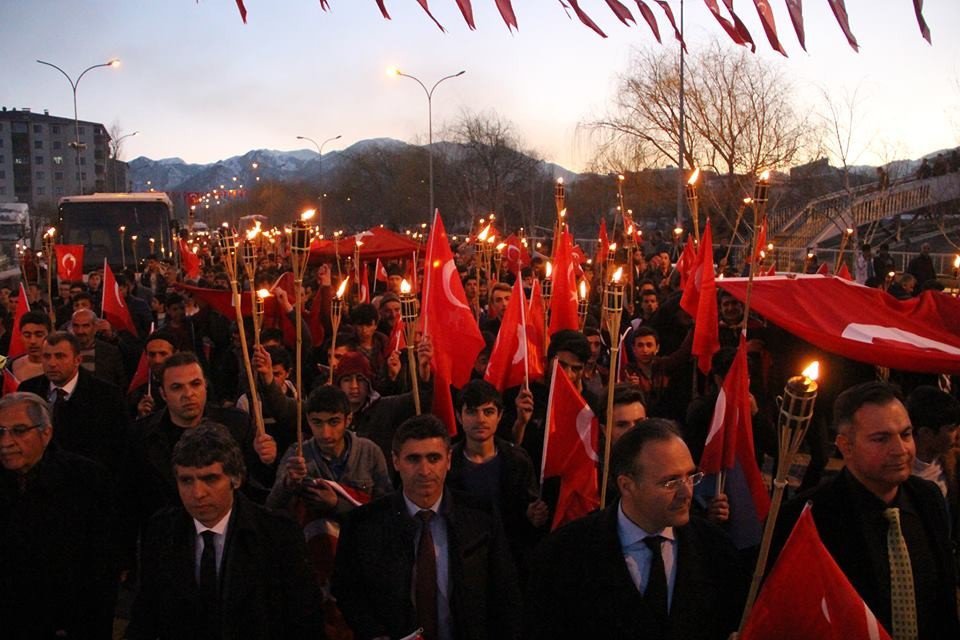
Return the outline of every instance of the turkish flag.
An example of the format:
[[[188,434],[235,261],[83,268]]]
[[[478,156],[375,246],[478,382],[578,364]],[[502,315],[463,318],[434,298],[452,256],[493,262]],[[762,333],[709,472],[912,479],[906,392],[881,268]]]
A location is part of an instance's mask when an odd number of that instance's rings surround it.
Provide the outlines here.
[[[724,488],[730,503],[730,519],[728,523],[728,532],[738,549],[745,549],[759,544],[762,532],[762,525],[770,508],[770,499],[755,458],[745,337],[742,333],[734,361],[725,378],[718,396],[699,467],[706,474],[715,475],[722,471],[728,475]],[[700,485],[709,489],[716,486],[715,481]]]
[[[84,246],[75,244],[59,244],[55,246],[57,265],[57,273],[59,282],[77,282],[82,280],[83,270]]]
[[[145,349],[141,354],[137,368],[128,386],[127,394],[131,393],[139,387],[148,383],[150,375],[149,363]]]
[[[773,12],[768,0],[754,0],[755,5],[767,38],[772,48],[786,57],[787,55],[779,41]]]
[[[802,48],[806,51],[805,42],[805,36],[802,11],[802,0],[785,0],[791,20],[799,42]]]
[[[695,268],[696,264],[697,252],[692,235],[688,234],[687,241],[675,267],[680,276],[680,288],[684,290],[690,279],[691,274]]]
[[[405,335],[405,324],[401,318],[398,318],[391,331],[384,349],[384,357],[388,357],[391,353],[404,349],[407,345]]]
[[[473,15],[473,12],[470,0],[457,0],[457,4],[468,26],[471,30],[475,30],[476,28]]]
[[[768,276],[775,276],[776,274],[776,265],[772,263],[769,269],[766,273],[765,275]]]
[[[846,264],[847,263],[842,263],[840,269],[837,271],[836,276],[850,281],[854,280]]]
[[[718,22],[731,39],[738,45],[743,45],[747,43],[732,22],[721,15],[717,0],[705,0],[705,3]]]
[[[116,330],[126,330],[134,336],[139,335],[133,322],[129,311],[113,274],[105,258],[104,265],[102,308],[102,316],[111,323]]]
[[[757,240],[755,244],[752,260],[758,265],[762,261],[761,252],[765,252],[765,248],[767,243],[767,220],[765,216],[759,227]]]
[[[232,292],[227,290],[203,288],[182,283],[177,283],[176,287],[189,293],[195,300],[204,302],[231,321],[235,319]],[[241,295],[241,306],[243,315],[248,317],[252,315],[252,302],[249,295]]]
[[[513,292],[503,316],[500,329],[493,347],[484,378],[502,392],[507,388],[522,385],[528,377],[535,380],[543,377],[543,365],[538,356],[541,350],[531,344],[530,333],[526,324],[526,301],[520,279],[516,279]]]
[[[583,274],[583,265],[586,261],[586,255],[582,248],[578,245],[573,245],[571,249],[571,256],[575,269],[575,279],[581,277]]]
[[[511,0],[495,0],[496,5],[500,13],[502,18],[508,27],[508,29],[518,29],[518,25],[515,13],[512,7]]]
[[[644,18],[659,43],[662,43],[657,22],[653,13],[647,5],[641,0],[636,0],[639,9],[641,14]]]
[[[716,285],[713,261],[712,230],[708,220],[700,247],[700,263],[697,268],[692,285],[685,288],[680,305],[693,317],[695,324],[691,353],[698,357],[698,368],[705,374],[709,373],[713,354],[719,350],[719,336]],[[694,290],[696,290],[696,307],[689,301],[688,296],[692,299]]]
[[[840,26],[850,45],[855,51],[859,51],[859,46],[857,41],[850,29],[849,20],[845,5],[844,0],[827,0]]]
[[[821,275],[829,275],[829,269],[828,265],[824,261],[819,267],[816,272],[816,274]]]
[[[598,245],[595,260],[598,264],[605,264],[607,260],[608,249],[610,244],[605,222],[606,221],[602,217],[598,234]]]
[[[200,259],[190,248],[187,242],[183,238],[179,238],[179,246],[181,263],[184,273],[188,279],[196,280],[200,277],[201,271]]]
[[[889,635],[843,573],[819,537],[809,503],[801,514],[763,587],[739,636],[740,640],[762,640],[772,638],[780,640],[806,640],[812,638],[854,640],[891,640]]]
[[[597,475],[598,420],[555,359],[551,374],[544,439],[541,478],[560,477],[561,481],[560,491],[552,523],[551,531],[565,523],[588,514],[599,507],[599,491]]]
[[[21,333],[20,322],[23,315],[27,313],[30,309],[27,294],[23,282],[21,282],[14,318],[12,325],[13,329],[11,336],[7,357],[9,361],[27,352]]]
[[[437,212],[429,238],[425,263],[421,318],[424,335],[431,337],[433,349],[432,368],[434,378],[433,393],[433,413],[445,421],[451,434],[456,434],[456,424],[449,385],[460,387],[469,381],[475,360],[485,344],[472,311],[468,304],[441,217]]]
[[[19,386],[20,382],[9,369],[5,368],[3,370],[3,377],[2,390],[0,390],[0,395],[6,395],[17,391]]]
[[[676,40],[681,43],[682,48],[686,53],[687,49],[684,40],[678,28],[670,5],[664,0],[654,0],[664,11],[675,33]],[[798,2],[800,0],[794,0]]]
[[[829,352],[869,364],[922,373],[960,374],[960,299],[938,292],[929,291],[909,300],[898,300],[881,290],[869,288],[841,278],[802,274],[789,276],[776,276],[754,280],[751,297],[751,308],[781,328]],[[746,300],[747,278],[724,278],[716,284],[740,300]]]
[[[567,231],[561,231],[554,262],[552,295],[550,302],[550,316],[549,335],[553,335],[561,330],[568,329],[579,330],[578,299],[575,272],[575,262],[571,237]]]
[[[544,371],[543,363],[545,356],[546,332],[545,306],[539,281],[535,279],[531,291],[531,295],[525,317],[531,358],[535,355],[540,361],[539,370]]]
[[[369,275],[368,264],[364,262],[362,269],[358,275],[359,278],[358,289],[359,303],[370,303]]]
[[[375,268],[375,280],[386,283],[388,280],[388,275],[386,270],[380,258],[377,258]]]
[[[503,250],[504,263],[508,270],[518,276],[522,268],[531,264],[531,259],[527,249],[516,235],[512,234],[504,240],[505,246]]]

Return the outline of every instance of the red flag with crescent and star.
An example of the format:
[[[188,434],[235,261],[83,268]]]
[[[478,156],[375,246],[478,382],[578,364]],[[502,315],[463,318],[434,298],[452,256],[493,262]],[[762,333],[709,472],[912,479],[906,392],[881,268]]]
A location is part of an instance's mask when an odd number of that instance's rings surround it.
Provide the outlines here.
[[[450,384],[459,387],[469,381],[475,360],[485,344],[472,311],[468,304],[446,232],[441,217],[437,212],[428,242],[424,270],[421,321],[424,335],[432,339],[433,353],[431,367],[434,375],[433,394],[433,413],[445,422],[451,434],[457,433]]]
[[[83,270],[84,246],[75,244],[59,244],[55,246],[57,265],[57,274],[60,282],[74,282],[82,280]]]
[[[136,337],[138,333],[127,306],[120,291],[114,275],[105,258],[104,263],[102,315],[117,330],[126,330]]]

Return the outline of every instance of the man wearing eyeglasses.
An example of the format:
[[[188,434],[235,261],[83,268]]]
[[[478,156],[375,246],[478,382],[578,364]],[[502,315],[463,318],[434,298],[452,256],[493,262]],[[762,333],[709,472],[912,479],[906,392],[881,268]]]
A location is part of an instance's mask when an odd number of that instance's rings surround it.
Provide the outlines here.
[[[107,471],[96,462],[64,450],[52,442],[54,430],[46,401],[31,393],[9,393],[0,400],[0,569],[0,636],[17,640],[31,638],[110,638],[118,572],[114,540],[115,520],[112,484],[108,480]]]
[[[622,497],[602,510],[570,523],[549,536],[536,553],[526,604],[526,638],[566,637],[639,638],[683,638],[687,640],[722,640],[736,630],[745,599],[748,575],[728,537],[716,526],[690,515],[693,487],[702,480],[674,422],[648,418],[621,436],[612,450],[611,470]]]

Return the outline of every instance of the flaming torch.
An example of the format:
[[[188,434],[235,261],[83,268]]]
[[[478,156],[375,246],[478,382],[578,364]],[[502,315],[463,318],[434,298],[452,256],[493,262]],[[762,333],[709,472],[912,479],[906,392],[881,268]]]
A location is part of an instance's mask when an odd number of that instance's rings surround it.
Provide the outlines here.
[[[120,225],[119,230],[121,242],[122,266],[124,270],[126,269],[125,246],[125,237],[126,225]]]
[[[329,384],[334,384],[334,368],[332,365],[332,355],[336,349],[336,341],[339,328],[341,323],[343,310],[343,299],[349,283],[349,276],[340,283],[335,295],[331,301],[331,323],[332,331],[330,353],[331,362],[329,378]]]
[[[697,183],[700,175],[700,170],[698,166],[690,176],[686,184],[686,197],[694,229],[694,238],[698,244],[700,239],[699,224],[699,203]]]
[[[779,400],[778,432],[779,438],[778,458],[770,509],[765,524],[758,557],[740,626],[742,631],[757,596],[761,580],[766,568],[770,545],[783,496],[787,483],[787,477],[799,449],[804,439],[812,419],[818,391],[819,363],[815,360],[798,376],[793,376],[787,381],[783,395]]]
[[[769,169],[760,175],[755,185],[753,200],[753,212],[754,222],[750,253],[751,258],[746,295],[745,297],[743,321],[745,330],[748,324],[753,282],[757,269],[757,261],[752,258],[758,254],[760,238],[760,220],[764,218],[769,192]]]
[[[547,261],[545,267],[545,277],[541,284],[541,295],[546,307],[549,308],[552,294],[552,272],[553,270],[551,261]]]
[[[52,299],[52,273],[55,262],[56,264],[55,245],[56,227],[49,227],[43,236],[43,250],[45,254],[47,266],[46,271],[47,289],[47,293],[49,308],[49,314],[52,321],[56,324],[54,307]]]
[[[579,327],[580,332],[584,330],[588,309],[588,302],[586,282],[585,280],[581,280],[579,284],[578,309]]]
[[[271,292],[267,288],[262,288],[253,293],[254,309],[254,324],[255,330],[254,343],[255,347],[259,347],[261,343],[260,340],[260,333],[262,326],[263,318],[265,310],[265,299],[271,296]]]
[[[616,384],[616,373],[618,357],[620,333],[619,332],[624,301],[623,268],[619,267],[613,274],[606,288],[604,299],[604,308],[610,342],[610,364],[608,381],[607,416],[605,428],[605,438],[600,508],[606,505],[607,488],[610,470],[609,465],[612,440],[614,388]]]
[[[420,398],[416,357],[414,351],[416,325],[419,314],[419,304],[410,284],[407,280],[403,279],[400,286],[401,317],[404,324],[408,362],[408,366],[416,415],[421,415]]]
[[[255,276],[257,268],[256,243],[257,236],[260,234],[260,225],[259,220],[255,226],[246,232],[244,241],[241,248],[241,262],[249,284],[251,300],[254,311],[253,317],[254,323],[254,343],[255,347],[260,345],[260,339],[259,335],[261,328],[262,318],[262,314],[257,315],[258,293],[255,289]]]
[[[296,433],[297,443],[297,455],[302,457],[303,429],[303,418],[302,405],[305,392],[302,376],[302,358],[303,292],[302,285],[309,257],[312,232],[311,219],[317,214],[314,209],[304,210],[293,224],[291,242],[291,260],[294,277],[296,297],[295,301],[296,355],[297,411]]]
[[[230,282],[233,304],[235,311],[243,358],[244,366],[247,377],[251,410],[254,420],[257,436],[262,435],[265,431],[259,396],[250,357],[243,318],[241,296],[238,284],[238,272],[237,237],[234,231],[227,227],[220,231],[220,247],[222,255],[222,262]]]

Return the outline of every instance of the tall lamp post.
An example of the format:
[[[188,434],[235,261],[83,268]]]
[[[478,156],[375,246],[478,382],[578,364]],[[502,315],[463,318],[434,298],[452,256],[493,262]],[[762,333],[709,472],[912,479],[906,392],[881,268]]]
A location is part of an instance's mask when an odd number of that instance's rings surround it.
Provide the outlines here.
[[[428,90],[422,81],[414,76],[405,73],[394,67],[392,67],[387,70],[388,75],[405,77],[414,80],[419,84],[426,94],[428,105],[428,147],[429,169],[429,204],[428,221],[434,214],[434,183],[432,137],[432,96],[437,87],[446,80],[461,76],[467,72],[463,69],[457,73],[446,76],[440,79]]]
[[[117,193],[117,176],[118,172],[117,167],[118,158],[122,141],[127,138],[136,136],[140,134],[139,130],[134,132],[120,136],[115,140],[111,141],[113,165],[112,169],[113,179],[113,191]],[[124,192],[127,192],[126,184],[124,184]]]
[[[319,174],[318,179],[320,190],[319,207],[320,219],[318,222],[322,223],[323,207],[325,194],[323,180],[323,147],[328,143],[340,139],[342,134],[329,138],[318,144],[313,138],[299,135],[295,137],[300,140],[306,140],[310,142],[317,148],[319,165],[318,163]]]
[[[75,140],[71,145],[75,150],[75,162],[79,194],[83,196],[83,186],[80,169],[80,154],[83,147],[80,142],[79,126],[77,106],[77,88],[82,77],[88,72],[94,69],[104,67],[117,67],[120,63],[120,59],[114,58],[107,62],[90,66],[82,71],[75,81],[62,69],[58,66],[51,63],[40,60],[35,61],[41,64],[52,67],[57,70],[66,77],[72,88],[75,126]]]

